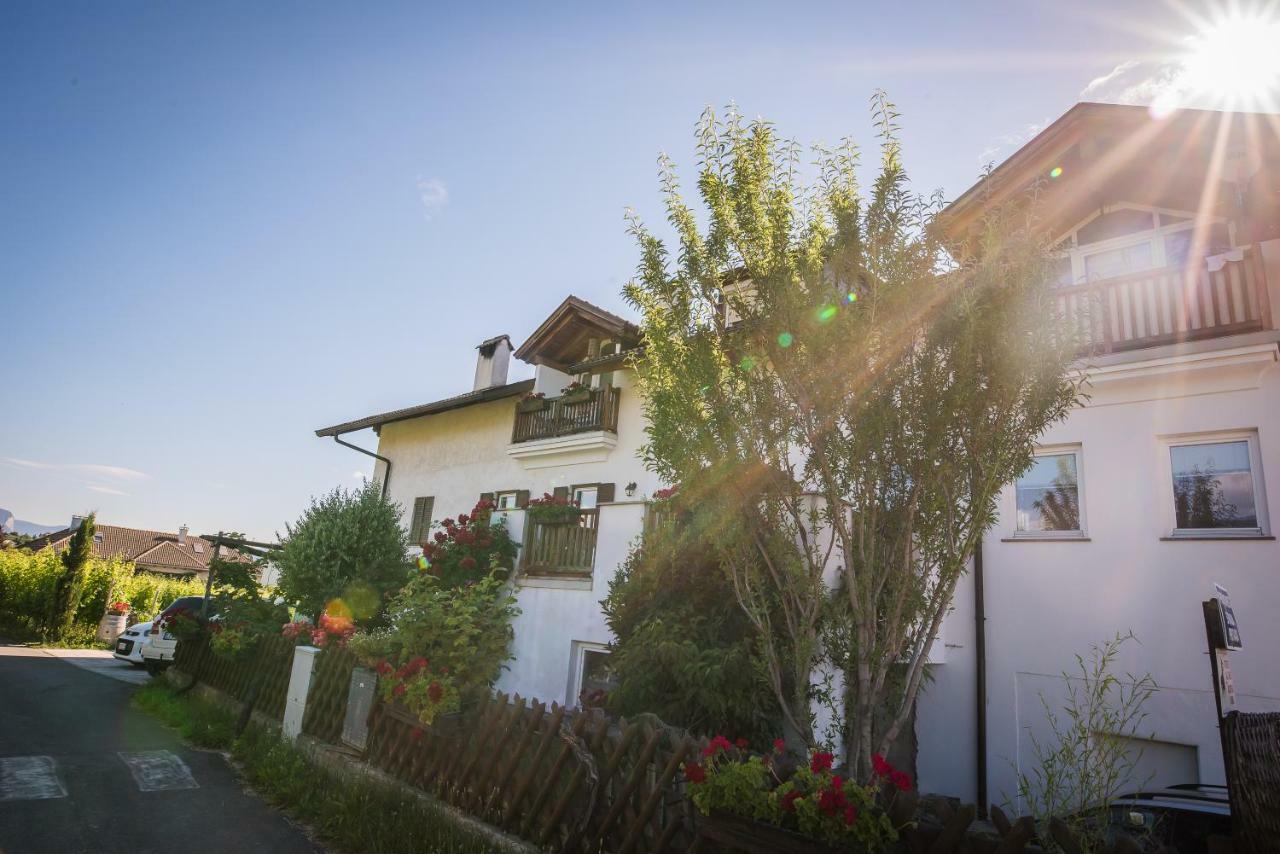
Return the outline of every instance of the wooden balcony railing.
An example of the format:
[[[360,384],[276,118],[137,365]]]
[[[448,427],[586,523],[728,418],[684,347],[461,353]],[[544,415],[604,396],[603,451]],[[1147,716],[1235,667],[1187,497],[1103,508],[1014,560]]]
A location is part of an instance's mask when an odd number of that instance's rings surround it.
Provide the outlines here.
[[[1082,350],[1092,353],[1110,353],[1266,329],[1271,321],[1266,279],[1258,252],[1246,250],[1242,261],[1227,261],[1218,271],[1208,272],[1203,261],[1194,268],[1164,268],[1054,290],[1062,316],[1076,325],[1083,340]]]
[[[518,403],[511,441],[515,443],[556,437],[578,433],[602,430],[617,433],[620,391],[610,386],[605,386],[580,397],[568,396],[547,399],[543,403],[543,408],[531,411],[522,411]]]
[[[598,514],[596,510],[584,510],[578,522],[558,523],[539,522],[526,518],[521,556],[521,572],[530,575],[550,575],[563,574],[576,575],[591,574],[594,566],[598,529]]]

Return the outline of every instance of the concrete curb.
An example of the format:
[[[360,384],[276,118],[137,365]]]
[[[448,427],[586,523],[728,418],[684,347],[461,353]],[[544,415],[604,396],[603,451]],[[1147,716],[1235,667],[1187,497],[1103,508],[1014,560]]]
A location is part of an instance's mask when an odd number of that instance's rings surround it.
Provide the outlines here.
[[[541,851],[537,846],[491,825],[439,800],[423,790],[408,785],[361,760],[348,749],[325,743],[304,733],[297,738],[295,745],[313,764],[346,778],[360,778],[404,796],[413,797],[439,818],[481,839],[495,850],[520,854],[531,854]],[[193,694],[238,715],[244,704],[201,682],[191,690]],[[279,736],[282,729],[281,723],[255,710],[251,716],[251,724]],[[184,688],[190,679],[189,675],[171,667],[165,671],[164,678],[176,688]]]

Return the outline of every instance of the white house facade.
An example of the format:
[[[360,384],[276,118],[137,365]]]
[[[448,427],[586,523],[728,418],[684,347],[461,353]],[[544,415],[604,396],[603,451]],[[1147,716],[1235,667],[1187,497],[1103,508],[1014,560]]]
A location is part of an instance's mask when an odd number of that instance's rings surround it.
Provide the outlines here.
[[[1088,401],[1045,435],[1036,466],[1002,495],[1000,518],[955,597],[914,723],[920,789],[998,805],[1014,794],[1017,772],[1029,768],[1032,735],[1046,732],[1042,700],[1056,706],[1063,698],[1062,674],[1096,643],[1131,630],[1140,642],[1125,645],[1120,669],[1151,674],[1161,688],[1147,706],[1145,767],[1159,783],[1224,781],[1201,609],[1217,583],[1230,591],[1246,645],[1231,656],[1239,709],[1280,710],[1280,552],[1273,534],[1280,493],[1280,150],[1274,130],[1259,134],[1247,117],[1189,111],[1159,123],[1141,109],[1080,104],[997,169],[990,182],[960,197],[942,219],[960,246],[987,206],[1045,180],[1060,260],[1059,304],[1089,327]],[[427,522],[468,511],[482,496],[493,498],[522,549],[515,575],[519,602],[514,659],[499,688],[570,705],[605,678],[610,637],[599,606],[609,582],[644,529],[646,499],[663,486],[638,460],[645,433],[642,403],[621,354],[640,344],[638,330],[624,319],[570,296],[517,350],[504,335],[480,344],[473,390],[458,397],[373,416],[316,431],[329,438],[372,427],[379,433],[377,476],[402,507],[415,542],[425,539]],[[550,541],[523,509],[530,496],[557,493],[578,498],[589,513],[571,541]],[[534,365],[535,379],[508,384],[507,365],[513,357]]]

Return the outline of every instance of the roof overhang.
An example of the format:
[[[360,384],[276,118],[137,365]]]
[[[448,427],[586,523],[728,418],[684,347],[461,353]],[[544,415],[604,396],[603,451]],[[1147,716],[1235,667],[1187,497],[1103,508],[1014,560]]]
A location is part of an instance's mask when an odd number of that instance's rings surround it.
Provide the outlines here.
[[[317,437],[331,437],[368,428],[379,428],[385,424],[444,412],[482,403],[505,399],[525,393],[533,389],[533,379],[482,389],[454,397],[403,409],[372,415],[356,420],[316,430]]]
[[[589,339],[605,339],[619,342],[623,350],[632,348],[640,340],[640,331],[635,324],[571,295],[550,315],[514,353],[515,357],[531,364],[544,365],[561,370],[581,361],[586,351]]]
[[[1095,212],[1121,201],[1223,216],[1235,210],[1238,194],[1232,185],[1243,178],[1257,187],[1258,203],[1274,207],[1274,177],[1280,173],[1280,141],[1274,115],[1184,109],[1164,118],[1154,118],[1146,107],[1080,102],[939,213],[938,223],[956,247],[968,248],[987,212],[1004,204],[1029,205],[1034,194],[1038,201],[1035,227],[1053,238]]]

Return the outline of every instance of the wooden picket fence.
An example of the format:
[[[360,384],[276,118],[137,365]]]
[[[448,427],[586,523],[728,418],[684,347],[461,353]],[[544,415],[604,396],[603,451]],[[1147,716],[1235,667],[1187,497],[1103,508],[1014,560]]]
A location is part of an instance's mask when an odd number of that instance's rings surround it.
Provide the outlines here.
[[[239,701],[246,700],[254,681],[258,679],[258,692],[254,705],[255,709],[268,717],[279,720],[283,718],[295,644],[292,640],[281,637],[261,638],[252,651],[243,657],[231,659],[214,654],[206,638],[178,642],[175,652],[174,667],[188,674],[197,674],[200,681]]]

